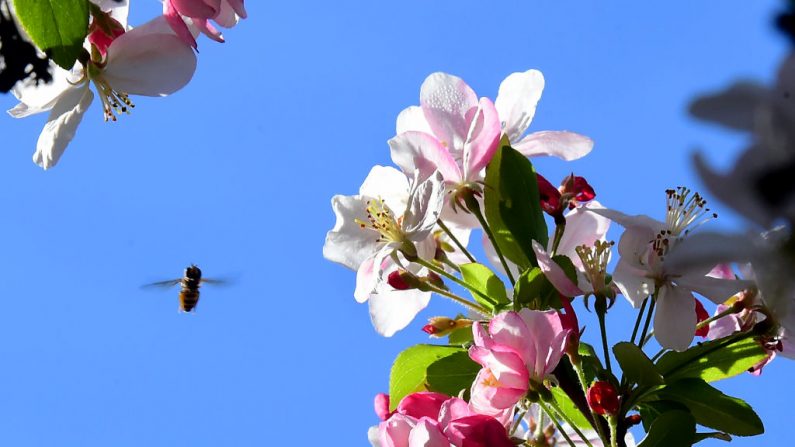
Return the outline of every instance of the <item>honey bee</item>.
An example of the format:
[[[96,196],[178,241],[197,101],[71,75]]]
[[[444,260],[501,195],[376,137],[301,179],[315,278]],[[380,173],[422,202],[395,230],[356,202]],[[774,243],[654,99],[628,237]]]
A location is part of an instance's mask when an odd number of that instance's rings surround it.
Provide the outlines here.
[[[165,288],[172,287],[178,284],[181,286],[179,294],[180,306],[180,311],[185,312],[192,312],[198,303],[200,294],[199,289],[200,285],[204,283],[213,284],[223,284],[225,281],[205,278],[202,278],[202,272],[196,265],[192,264],[184,270],[184,277],[177,279],[157,282],[149,284],[143,287],[161,287]]]

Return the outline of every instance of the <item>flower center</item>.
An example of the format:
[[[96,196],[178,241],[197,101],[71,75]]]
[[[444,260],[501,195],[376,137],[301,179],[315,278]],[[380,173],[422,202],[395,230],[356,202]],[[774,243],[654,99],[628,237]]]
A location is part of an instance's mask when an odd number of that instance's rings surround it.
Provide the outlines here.
[[[667,200],[666,225],[669,231],[668,233],[674,237],[678,237],[686,235],[693,229],[710,220],[718,216],[714,213],[710,213],[710,209],[705,207],[707,202],[697,192],[693,192],[688,188],[680,186],[675,189],[666,190]]]
[[[127,114],[129,115],[135,106],[131,101],[126,93],[114,89],[107,80],[103,77],[102,67],[92,62],[89,62],[87,71],[88,77],[94,84],[96,88],[103,107],[104,119],[106,122],[110,120],[115,122],[117,119],[116,115]]]
[[[403,242],[405,238],[400,225],[400,219],[396,219],[392,212],[382,199],[367,200],[366,212],[368,220],[355,219],[355,222],[363,229],[369,229],[379,232],[379,237],[377,242]]]
[[[605,281],[607,273],[606,268],[610,258],[610,251],[615,242],[611,242],[596,240],[593,246],[582,245],[575,248],[577,254],[582,262],[585,274],[588,280],[591,284],[595,292],[603,290],[606,286]]]

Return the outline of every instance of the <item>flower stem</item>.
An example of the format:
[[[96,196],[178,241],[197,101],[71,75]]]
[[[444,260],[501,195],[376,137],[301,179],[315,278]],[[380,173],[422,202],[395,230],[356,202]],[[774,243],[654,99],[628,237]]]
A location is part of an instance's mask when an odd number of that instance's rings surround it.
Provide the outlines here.
[[[561,434],[568,443],[570,447],[577,447],[565,431],[563,430],[561,425],[557,419],[552,413],[550,408],[543,402],[539,401],[538,403],[542,410],[548,415],[560,434]]]
[[[648,332],[651,323],[651,319],[654,312],[655,307],[659,289],[655,288],[655,291],[651,298],[651,304],[649,308],[639,342],[639,347],[642,349],[646,341],[646,335]]]
[[[482,315],[486,316],[490,314],[489,311],[478,304],[470,301],[453,293],[443,289],[436,287],[432,285],[428,284],[427,289],[438,294],[446,297],[460,304],[465,307]]]
[[[481,225],[483,229],[493,246],[512,285],[516,282],[497,242],[496,239],[484,217],[481,211],[480,206],[475,198],[466,198],[467,210],[473,213]]]
[[[464,255],[472,262],[477,262],[473,256],[466,248],[456,237],[452,232],[440,219],[437,223],[441,229],[445,232]]]
[[[549,402],[549,404],[562,419],[571,427],[588,447],[593,447],[588,439],[582,432],[573,422],[560,408],[554,399]]]
[[[630,343],[635,343],[635,339],[641,322],[644,311],[647,305],[649,298],[648,300],[648,296],[643,302],[637,317],[631,338]]]
[[[617,416],[613,415],[608,416],[608,421],[610,428],[610,439],[611,447],[617,447],[618,443],[617,438]]]
[[[423,266],[436,273],[449,279],[459,285],[471,291],[471,292],[480,296],[493,305],[497,303],[492,298],[484,294],[465,282],[432,263],[420,258],[418,258],[413,261]],[[476,307],[478,312],[484,315],[490,315],[490,312],[479,304],[460,298],[466,302],[465,305],[471,308]]]
[[[564,218],[560,222],[556,223],[555,231],[553,237],[553,243],[551,249],[550,255],[553,256],[556,254],[558,247],[560,243],[565,230],[566,222]]]
[[[607,371],[612,375],[612,371],[610,358],[607,338],[606,321],[606,312],[600,312],[596,311],[597,315],[599,321],[603,351]],[[598,296],[596,299],[600,299]]]
[[[584,395],[587,396],[588,390],[588,385],[582,365],[580,362],[571,362],[582,388]],[[590,412],[593,420],[593,425],[597,432],[604,445],[607,445],[608,440],[605,436],[602,426],[599,421],[600,421],[600,417],[589,407]]]

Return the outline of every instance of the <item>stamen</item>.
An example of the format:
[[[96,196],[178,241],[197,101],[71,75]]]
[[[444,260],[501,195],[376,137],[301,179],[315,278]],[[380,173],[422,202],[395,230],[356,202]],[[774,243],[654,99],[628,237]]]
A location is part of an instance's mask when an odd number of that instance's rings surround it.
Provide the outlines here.
[[[592,247],[585,245],[577,246],[575,250],[583,265],[586,277],[591,284],[594,291],[598,291],[603,290],[606,286],[605,282],[607,273],[607,265],[610,258],[611,248],[614,244],[613,240],[609,242],[597,240]]]
[[[115,122],[117,119],[116,115],[127,114],[131,114],[131,109],[135,107],[126,93],[114,90],[110,84],[100,75],[92,78],[96,87],[103,106],[104,119],[106,122],[110,120]]]
[[[688,188],[680,186],[675,189],[666,190],[667,200],[666,225],[669,231],[669,234],[676,238],[686,235],[692,230],[706,222],[717,217],[716,213],[710,213],[710,209],[705,206],[707,201],[701,197],[699,193],[693,192]]]
[[[382,199],[367,200],[366,212],[368,220],[355,219],[355,222],[359,225],[361,229],[369,229],[379,232],[379,237],[377,242],[403,242],[405,238],[400,225],[402,218],[396,219],[392,212]]]

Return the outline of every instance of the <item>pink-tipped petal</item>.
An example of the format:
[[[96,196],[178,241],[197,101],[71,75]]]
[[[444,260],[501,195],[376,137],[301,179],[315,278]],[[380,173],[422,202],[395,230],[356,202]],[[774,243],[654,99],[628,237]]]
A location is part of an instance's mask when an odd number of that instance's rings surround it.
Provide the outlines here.
[[[594,143],[590,138],[573,132],[565,131],[538,131],[530,134],[513,145],[515,149],[527,157],[546,156],[553,156],[568,161],[576,160],[585,156],[592,150]]]
[[[444,73],[438,72],[430,75],[426,78],[421,87],[420,98],[420,103],[426,119],[434,134],[446,147],[452,150],[462,150],[469,130],[468,114],[478,106],[478,100],[474,91],[460,78]]]
[[[215,17],[221,9],[221,0],[170,0],[173,4],[176,10],[181,14],[188,17],[209,19]]]
[[[498,147],[501,131],[499,117],[493,103],[487,98],[482,98],[471,124],[464,147],[464,176],[466,180],[478,180],[478,175],[491,160]]]
[[[418,422],[416,426],[412,429],[408,439],[409,447],[449,447],[450,443],[440,428],[438,423],[428,418],[421,418]]]
[[[388,141],[391,150],[392,160],[406,173],[410,175],[419,170],[421,176],[428,176],[435,170],[439,170],[446,181],[458,183],[462,178],[462,174],[458,165],[447,149],[434,137],[426,133],[411,131],[399,135]]]
[[[568,297],[572,297],[582,295],[583,291],[568,277],[560,266],[555,262],[551,258],[537,241],[532,241],[532,245],[539,267],[546,277],[560,293]]]
[[[438,416],[443,403],[451,397],[444,394],[433,392],[416,392],[405,396],[397,406],[397,412],[409,416],[419,419],[423,417],[427,417],[435,420]]]
[[[211,39],[215,41],[224,44],[225,40],[221,32],[216,28],[206,19],[193,19],[193,23],[199,31]]]
[[[185,21],[175,8],[171,0],[164,0],[164,11],[163,16],[170,27],[173,31],[184,44],[194,49],[197,49],[197,43],[193,34],[190,30]]]

